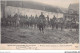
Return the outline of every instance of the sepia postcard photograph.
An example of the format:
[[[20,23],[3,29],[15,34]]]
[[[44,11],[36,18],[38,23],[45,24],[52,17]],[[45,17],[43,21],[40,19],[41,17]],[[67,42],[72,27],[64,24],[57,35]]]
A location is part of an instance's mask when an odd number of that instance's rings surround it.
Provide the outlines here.
[[[1,29],[0,27],[1,31],[0,29],[1,36],[0,34],[1,38],[1,44],[33,44],[31,45],[36,44],[54,44],[52,45],[57,44],[79,44],[79,0],[11,0],[13,1],[9,0],[1,0],[0,3],[0,8],[1,6],[0,13],[1,17],[0,19],[0,23]],[[77,45],[76,47],[78,47]]]

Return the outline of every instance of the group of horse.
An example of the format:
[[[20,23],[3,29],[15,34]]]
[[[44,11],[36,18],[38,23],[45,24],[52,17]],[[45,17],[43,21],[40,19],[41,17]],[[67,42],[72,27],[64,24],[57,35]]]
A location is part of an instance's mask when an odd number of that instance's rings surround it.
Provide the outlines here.
[[[38,18],[37,14],[35,17],[31,15],[30,17],[26,16],[28,15],[24,16],[16,14],[12,17],[11,15],[8,15],[7,18],[1,18],[1,22],[2,26],[10,26],[21,27],[19,26],[23,27],[27,26],[25,27],[35,27],[39,29],[41,33],[42,31],[44,33],[45,26],[46,27],[51,27],[53,31],[54,28],[59,29],[57,28],[61,28],[62,31],[64,27],[65,28],[71,28],[71,29],[75,26],[76,26],[75,29],[78,29],[79,24],[78,26],[76,23],[72,23],[72,20],[69,24],[67,21],[67,24],[63,18],[59,19],[54,16],[53,17],[51,20],[48,15],[46,18],[41,11],[41,14]],[[65,26],[69,25],[68,26],[68,27]],[[74,25],[74,26],[73,27],[73,25]]]

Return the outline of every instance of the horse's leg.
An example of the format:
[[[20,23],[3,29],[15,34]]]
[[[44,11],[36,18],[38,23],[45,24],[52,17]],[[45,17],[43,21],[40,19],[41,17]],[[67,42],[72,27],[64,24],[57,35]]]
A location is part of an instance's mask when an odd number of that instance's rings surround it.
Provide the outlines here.
[[[58,28],[58,23],[55,23],[55,26],[57,30]]]
[[[60,23],[61,32],[63,28],[63,27],[62,23],[61,25]]]
[[[56,23],[56,29],[58,29],[58,25]]]
[[[52,29],[53,31],[53,27],[52,25]]]
[[[61,24],[61,32],[63,30],[63,26]]]
[[[52,24],[52,31],[54,27]]]
[[[44,28],[42,26],[42,31],[44,34]]]

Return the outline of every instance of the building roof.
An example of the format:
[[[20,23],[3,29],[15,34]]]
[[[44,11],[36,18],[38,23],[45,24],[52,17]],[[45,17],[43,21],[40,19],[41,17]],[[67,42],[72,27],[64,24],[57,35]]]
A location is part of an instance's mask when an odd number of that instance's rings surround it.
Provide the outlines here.
[[[79,15],[79,3],[74,3],[76,4],[70,4],[68,8],[70,11],[70,9],[76,11]]]

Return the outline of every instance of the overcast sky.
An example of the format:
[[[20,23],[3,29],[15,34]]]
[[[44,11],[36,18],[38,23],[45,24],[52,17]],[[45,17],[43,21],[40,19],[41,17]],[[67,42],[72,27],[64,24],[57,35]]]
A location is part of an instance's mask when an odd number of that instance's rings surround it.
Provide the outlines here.
[[[68,8],[69,5],[74,3],[78,3],[80,1],[78,0],[31,0],[34,1],[42,3],[47,4],[54,6],[63,7],[64,8]]]

